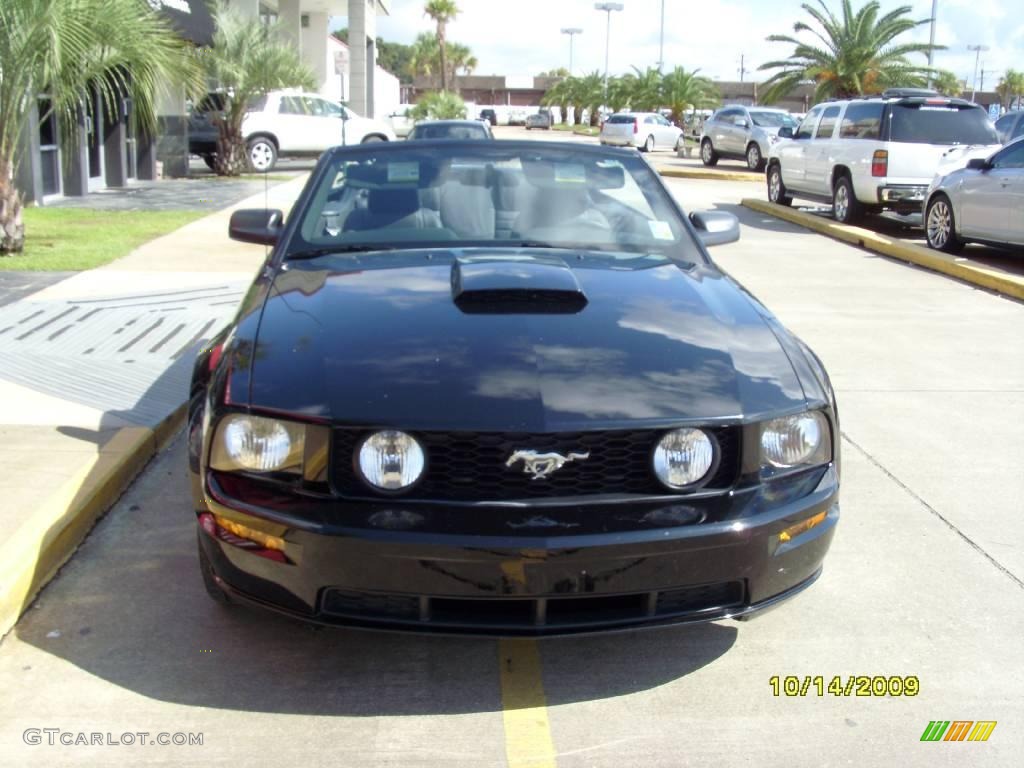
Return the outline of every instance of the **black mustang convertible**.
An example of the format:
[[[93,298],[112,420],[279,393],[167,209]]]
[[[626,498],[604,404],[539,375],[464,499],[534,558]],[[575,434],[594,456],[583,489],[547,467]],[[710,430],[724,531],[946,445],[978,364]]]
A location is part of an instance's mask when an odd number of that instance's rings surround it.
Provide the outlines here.
[[[833,390],[819,358],[708,258],[706,246],[738,238],[736,217],[720,212],[684,214],[647,163],[632,150],[531,142],[426,142],[332,149],[323,155],[286,221],[280,211],[242,210],[231,216],[232,238],[274,246],[232,323],[196,359],[190,399],[188,443],[202,575],[209,593],[219,601],[255,604],[310,621],[367,628],[511,635],[542,635],[746,617],[796,594],[817,579],[839,517],[838,424]]]

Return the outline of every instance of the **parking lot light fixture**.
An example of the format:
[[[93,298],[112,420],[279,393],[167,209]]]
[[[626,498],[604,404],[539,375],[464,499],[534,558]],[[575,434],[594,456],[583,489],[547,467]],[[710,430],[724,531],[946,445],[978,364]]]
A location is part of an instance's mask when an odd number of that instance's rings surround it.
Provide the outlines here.
[[[561,33],[569,36],[570,43],[569,60],[569,75],[572,76],[573,72],[573,46],[574,36],[583,33],[583,29],[581,28],[571,27],[573,28],[561,28]]]
[[[606,12],[607,16],[606,35],[606,50],[603,91],[605,105],[607,102],[607,93],[609,62],[610,40],[610,22],[611,12],[616,11],[622,11],[624,7],[622,3],[610,2],[603,2],[599,3],[595,3],[594,8],[599,11]]]

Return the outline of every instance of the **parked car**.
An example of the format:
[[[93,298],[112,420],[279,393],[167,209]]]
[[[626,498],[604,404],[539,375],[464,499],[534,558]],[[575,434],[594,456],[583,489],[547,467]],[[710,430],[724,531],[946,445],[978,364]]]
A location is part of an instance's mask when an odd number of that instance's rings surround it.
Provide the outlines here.
[[[966,167],[936,179],[929,189],[923,211],[927,242],[930,247],[951,253],[958,253],[968,240],[996,245],[1024,246],[1024,135],[988,157],[969,160]]]
[[[199,156],[212,171],[215,166],[215,158],[219,133],[215,120],[223,109],[226,97],[225,93],[217,91],[207,93],[188,113],[188,145],[190,154]]]
[[[438,139],[455,140],[480,139],[494,139],[488,123],[478,120],[429,120],[416,123],[407,138],[411,140],[434,140]]]
[[[624,112],[610,115],[602,125],[598,142],[603,145],[635,147],[646,153],[659,149],[675,150],[680,145],[682,130],[675,126],[661,114],[645,112]]]
[[[242,132],[246,139],[250,166],[258,172],[271,171],[280,156],[316,156],[331,147],[377,141],[395,141],[396,135],[392,128],[383,122],[359,116],[343,104],[329,100],[319,95],[292,91],[273,91],[251,100],[242,124]],[[190,151],[201,156],[212,168],[216,149],[216,129],[209,120],[211,109],[221,109],[223,96],[210,94],[190,116]],[[193,125],[197,129],[193,140]]]
[[[961,99],[944,97],[922,89],[894,89],[874,98],[827,102],[812,107],[795,131],[783,126],[778,133],[782,140],[771,147],[766,174],[769,201],[789,205],[793,196],[831,202],[836,221],[855,224],[866,214],[887,210],[902,214],[919,212],[932,178],[966,164],[973,157],[985,157],[1000,146],[994,126],[983,107]]]
[[[795,128],[798,123],[786,110],[738,105],[729,105],[718,110],[704,122],[699,143],[702,162],[707,166],[715,166],[721,157],[745,160],[749,169],[755,171],[762,171],[771,146],[778,141],[779,130],[783,127]]]
[[[998,135],[1001,142],[1005,144],[1012,140],[1024,135],[1024,110],[1017,110],[1008,112],[996,120],[995,127]]]
[[[412,129],[415,121],[411,117],[409,108],[404,108],[391,113],[388,117],[388,121],[396,137],[400,138],[404,138],[408,136]]]
[[[496,112],[494,109],[486,108],[481,110],[479,116],[481,120],[485,120],[489,125],[494,126],[498,125],[498,117]]]
[[[736,240],[739,222],[725,211],[684,214],[656,172],[634,151],[554,142],[437,140],[330,149],[322,156],[289,214],[262,209],[234,211],[229,232],[237,240],[273,246],[233,321],[212,339],[194,362],[187,439],[202,579],[214,600],[257,604],[311,622],[420,631],[539,635],[747,617],[798,593],[816,581],[839,519],[839,427],[834,393],[819,359],[710,259],[705,246]]]
[[[546,109],[541,110],[526,117],[525,126],[527,130],[534,129],[551,129],[553,121],[550,111]]]

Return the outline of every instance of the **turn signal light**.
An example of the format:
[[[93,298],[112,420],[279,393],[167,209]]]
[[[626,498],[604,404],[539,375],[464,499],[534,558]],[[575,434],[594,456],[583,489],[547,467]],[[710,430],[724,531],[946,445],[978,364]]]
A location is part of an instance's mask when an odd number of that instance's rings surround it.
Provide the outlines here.
[[[780,542],[787,542],[799,535],[807,531],[823,522],[827,516],[827,512],[823,511],[800,523],[785,529],[779,535]]]
[[[883,177],[887,176],[888,154],[887,150],[876,150],[873,154],[871,168],[871,175],[874,177]]]
[[[215,516],[215,521],[217,526],[241,538],[256,542],[265,548],[280,551],[284,551],[284,540],[278,537],[272,536],[256,530],[224,517],[220,516]]]

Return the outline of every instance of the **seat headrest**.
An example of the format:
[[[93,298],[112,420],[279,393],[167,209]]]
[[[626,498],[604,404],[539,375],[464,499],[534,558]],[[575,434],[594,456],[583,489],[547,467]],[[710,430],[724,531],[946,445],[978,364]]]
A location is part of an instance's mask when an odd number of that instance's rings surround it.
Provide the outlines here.
[[[387,188],[371,189],[369,193],[368,208],[371,213],[385,215],[390,217],[397,218],[413,213],[420,208],[419,196],[415,188]]]

